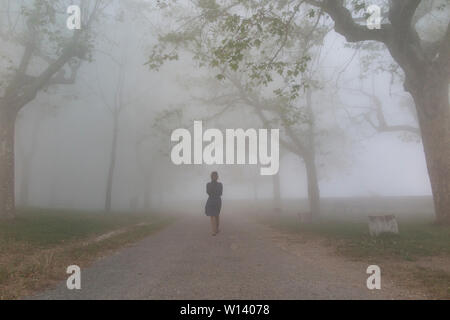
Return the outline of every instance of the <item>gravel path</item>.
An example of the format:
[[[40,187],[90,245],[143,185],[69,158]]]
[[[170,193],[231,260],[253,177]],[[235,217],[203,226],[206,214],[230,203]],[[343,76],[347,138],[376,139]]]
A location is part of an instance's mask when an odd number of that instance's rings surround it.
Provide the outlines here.
[[[204,217],[182,218],[165,229],[131,246],[122,249],[113,255],[100,259],[89,268],[82,271],[82,289],[78,291],[69,291],[63,282],[55,288],[37,295],[32,299],[231,299],[386,299],[409,298],[406,294],[389,284],[383,283],[383,289],[375,292],[366,288],[366,265],[345,261],[339,258],[320,255],[320,248],[304,250],[304,245],[286,245],[286,238],[265,227],[240,218],[223,217],[222,233],[213,238],[209,233],[209,221]]]

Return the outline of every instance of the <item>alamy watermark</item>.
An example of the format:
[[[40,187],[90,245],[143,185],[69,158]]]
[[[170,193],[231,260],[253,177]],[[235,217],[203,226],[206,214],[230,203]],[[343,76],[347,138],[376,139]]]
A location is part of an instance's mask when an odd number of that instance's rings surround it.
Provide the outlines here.
[[[381,29],[381,19],[382,21],[381,14],[381,8],[377,5],[370,5],[367,9],[367,14],[368,12],[369,16],[366,23],[368,29],[373,30],[377,30]]]
[[[236,164],[241,165],[261,165],[260,171],[261,175],[276,175],[279,170],[279,129],[246,129],[226,129],[224,134],[221,130],[215,129],[209,129],[203,132],[203,125],[202,121],[195,121],[193,138],[190,131],[182,128],[174,130],[171,136],[171,141],[178,143],[172,148],[171,157],[172,162],[176,165],[200,165],[204,164],[209,165],[232,165]],[[203,143],[208,143],[205,147]]]
[[[367,268],[366,273],[371,275],[369,277],[367,280],[366,284],[368,289],[371,290],[380,290],[381,288],[381,269],[379,266],[375,265],[371,265]]]
[[[368,29],[372,30],[377,29],[381,29],[381,23],[382,19],[381,14],[381,10],[380,6],[376,5],[370,5],[366,10],[368,17],[366,23]],[[80,6],[76,5],[70,5],[67,9],[68,16],[66,25],[69,30],[81,30],[81,10]]]
[[[81,270],[79,266],[76,265],[72,265],[67,267],[66,273],[70,275],[66,281],[66,285],[69,290],[81,290]]]
[[[81,28],[81,8],[77,5],[72,5],[67,8],[67,13],[69,16],[67,19],[66,24],[68,29],[71,30],[80,30]]]

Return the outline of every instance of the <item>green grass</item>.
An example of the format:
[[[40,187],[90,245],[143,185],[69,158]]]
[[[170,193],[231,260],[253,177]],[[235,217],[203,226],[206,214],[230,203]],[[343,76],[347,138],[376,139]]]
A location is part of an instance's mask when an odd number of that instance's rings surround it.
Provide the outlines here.
[[[311,224],[300,224],[295,217],[275,217],[271,218],[266,218],[264,222],[276,228],[290,232],[299,233],[306,235],[318,235],[323,237],[336,244],[339,252],[354,257],[370,258],[384,256],[413,260],[419,257],[441,255],[450,255],[450,228],[442,226],[435,225],[432,221],[420,219],[406,220],[398,220],[400,233],[398,235],[388,234],[384,234],[378,237],[372,237],[369,235],[368,224],[362,221],[357,222],[337,220],[325,220]]]
[[[0,243],[9,242],[23,242],[42,247],[47,247],[57,245],[67,241],[82,239],[97,234],[101,234],[119,228],[135,224],[144,221],[148,221],[152,220],[152,216],[125,214],[106,214],[98,212],[89,212],[62,210],[34,209],[28,209],[19,211],[16,219],[9,221],[0,221]]]
[[[19,211],[15,220],[0,221],[0,299],[16,299],[30,294],[35,291],[44,289],[54,281],[64,279],[66,275],[65,271],[68,265],[76,264],[83,268],[88,265],[98,257],[109,253],[124,246],[135,242],[163,228],[172,222],[174,217],[158,215],[120,214],[106,214],[98,212],[82,212],[63,210],[28,209]],[[117,230],[123,231],[101,241],[94,241],[98,236]]]
[[[376,237],[370,237],[367,222],[347,219],[335,220],[327,219],[311,224],[301,224],[296,216],[263,217],[261,222],[284,232],[299,234],[308,241],[323,240],[327,244],[336,249],[337,253],[348,258],[382,265],[385,273],[396,279],[399,284],[414,291],[423,292],[432,299],[450,299],[450,273],[447,268],[450,255],[450,227],[435,225],[431,219],[417,218],[398,218],[399,230],[399,235],[387,234]],[[444,265],[430,263],[425,257],[439,257]]]

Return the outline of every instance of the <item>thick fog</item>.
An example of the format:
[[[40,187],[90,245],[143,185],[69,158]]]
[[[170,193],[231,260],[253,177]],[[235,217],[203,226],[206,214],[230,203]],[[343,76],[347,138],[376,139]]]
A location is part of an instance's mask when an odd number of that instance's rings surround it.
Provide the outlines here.
[[[158,36],[173,24],[152,1],[112,2],[95,22],[90,61],[83,61],[73,84],[45,86],[19,113],[16,128],[16,201],[18,206],[104,210],[107,195],[108,175],[111,171],[113,140],[116,133],[115,165],[112,171],[111,207],[116,211],[170,210],[171,205],[187,201],[198,204],[199,211],[203,210],[206,184],[211,171],[218,171],[224,186],[224,199],[272,200],[274,196],[274,176],[260,176],[259,165],[173,165],[170,156],[172,148],[171,133],[178,128],[193,130],[194,120],[203,121],[204,129],[266,128],[252,109],[239,102],[222,113],[225,103],[213,98],[223,95],[233,96],[231,85],[216,78],[217,72],[193,59],[192,52],[180,50],[178,60],[168,61],[157,71],[150,69],[147,63],[153,46],[158,44]],[[387,72],[364,71],[368,50],[349,48],[345,38],[331,30],[326,36],[321,47],[312,52],[311,73],[323,82],[312,97],[317,132],[316,161],[321,198],[340,197],[431,196],[431,188],[420,134],[405,131],[379,132],[372,126],[378,122],[374,101],[367,94],[375,95],[383,107],[384,120],[391,125],[404,125],[418,128],[413,99],[405,90],[402,82]],[[306,199],[309,195],[304,161],[281,145],[279,178],[281,199]],[[3,39],[0,51],[16,66],[23,53],[23,47]],[[7,31],[6,8],[10,1],[2,0],[1,29]],[[388,51],[384,49],[376,59],[395,65]],[[29,70],[41,70],[46,64],[36,57]],[[18,6],[9,14],[23,25]],[[1,78],[8,76],[8,62],[1,65]],[[260,94],[271,95],[272,87],[260,87]],[[305,101],[302,94],[298,101]],[[65,66],[66,76],[70,70]]]

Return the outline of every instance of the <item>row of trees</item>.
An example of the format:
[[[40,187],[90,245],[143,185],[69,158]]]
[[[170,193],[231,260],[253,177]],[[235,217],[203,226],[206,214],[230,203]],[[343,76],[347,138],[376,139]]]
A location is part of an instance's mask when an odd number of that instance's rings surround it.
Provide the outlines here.
[[[2,41],[2,51],[3,65],[7,71],[2,77],[0,99],[0,217],[14,217],[15,213],[15,167],[15,125],[19,111],[35,99],[39,92],[53,85],[60,85],[73,84],[76,78],[82,62],[90,60],[93,43],[95,38],[94,25],[111,2],[104,0],[87,1],[80,0],[78,4],[82,10],[82,25],[80,30],[70,31],[66,26],[67,14],[67,8],[72,4],[67,1],[48,1],[44,0],[16,2],[2,0],[1,4],[0,37]],[[22,52],[20,57],[14,56],[16,51]]]
[[[388,72],[402,81],[414,100],[418,126],[391,125],[384,115],[385,108],[377,96],[363,89],[353,93],[367,97],[372,106],[369,111],[357,116],[378,132],[403,131],[421,137],[424,147],[438,222],[450,223],[450,129],[449,86],[450,36],[448,15],[444,14],[440,24],[430,26],[428,16],[449,11],[447,2],[442,0],[424,1],[417,0],[375,1],[384,11],[381,28],[372,30],[365,27],[367,2],[360,0],[290,0],[286,1],[232,0],[200,0],[192,2],[157,1],[157,12],[152,4],[137,1],[125,4],[137,8],[136,13],[147,23],[157,15],[166,14],[160,26],[158,43],[153,49],[147,65],[157,71],[168,61],[189,57],[208,72],[204,82],[192,81],[203,88],[202,97],[194,97],[197,104],[216,107],[207,112],[204,120],[222,119],[237,108],[251,112],[261,126],[282,128],[281,144],[286,151],[295,155],[305,164],[311,220],[320,215],[319,163],[325,154],[330,152],[333,139],[346,139],[344,132],[337,123],[326,97],[336,97],[338,89],[342,90],[340,76],[343,71],[330,76],[324,72],[323,59],[327,38],[333,30],[344,37],[354,50],[371,53],[367,69]],[[106,0],[78,1],[83,13],[81,30],[71,31],[65,28],[67,1],[29,0],[19,4],[6,0],[0,0],[2,5],[0,25],[0,38],[7,49],[2,56],[2,77],[0,96],[0,217],[14,217],[14,133],[17,114],[41,92],[54,85],[74,83],[83,62],[92,60],[95,40],[99,40],[97,24],[114,11],[115,22],[120,23],[123,5]],[[106,95],[99,79],[90,86],[112,115],[112,138],[106,183],[105,210],[110,211],[120,128],[120,116],[128,105],[139,105],[139,93],[129,91],[127,72],[128,53],[99,53],[104,61],[109,61],[117,76],[111,83],[113,96]],[[153,127],[136,131],[136,165],[144,180],[145,205],[149,206],[152,180],[159,179],[151,163],[163,165],[166,151],[150,152],[166,145],[164,130],[182,126],[180,113],[167,111],[157,118]],[[274,193],[279,199],[279,181],[274,177]],[[25,186],[21,193],[25,200],[27,193]],[[332,82],[338,84],[336,89],[329,86]],[[25,160],[23,168],[31,167]],[[21,52],[21,56],[14,56],[13,52]],[[172,122],[164,128],[165,120]],[[36,148],[34,141],[29,152]],[[128,47],[123,42],[118,47]]]
[[[139,10],[139,2],[122,3],[108,0],[98,1],[78,1],[82,14],[82,25],[80,30],[71,31],[66,28],[66,8],[74,2],[64,1],[48,1],[32,0],[19,5],[4,1],[5,9],[1,27],[3,44],[11,50],[4,52],[4,58],[11,66],[1,66],[6,71],[4,75],[5,93],[13,87],[7,79],[16,79],[16,86],[20,85],[20,76],[33,81],[34,73],[44,72],[49,68],[56,68],[52,63],[68,49],[84,50],[82,57],[78,50],[44,83],[29,100],[24,100],[22,106],[17,108],[18,122],[22,125],[16,130],[11,129],[8,146],[17,146],[18,150],[10,149],[8,153],[9,160],[0,162],[10,176],[9,180],[4,181],[4,210],[0,211],[2,218],[14,217],[15,202],[25,207],[31,204],[29,198],[33,164],[41,141],[41,128],[48,115],[56,115],[56,111],[64,104],[59,85],[73,85],[77,81],[77,90],[82,90],[85,95],[77,94],[65,98],[71,103],[89,103],[93,109],[97,106],[104,109],[111,119],[111,141],[101,147],[109,153],[106,159],[105,195],[104,210],[109,213],[112,209],[114,187],[121,136],[124,122],[123,115],[132,108],[136,110],[143,104],[144,93],[149,89],[136,87],[136,61],[142,73],[143,53],[130,52],[141,45],[136,39],[143,41],[144,37],[132,36],[133,27],[137,24],[136,17]],[[147,178],[144,182],[145,209],[149,209],[151,180],[149,174],[151,165],[156,162],[145,159],[148,151],[143,152],[151,127],[147,124],[140,124],[135,137],[136,168]],[[29,51],[28,65],[19,73],[13,64],[22,62],[13,60],[16,51],[24,54]],[[20,175],[18,191],[19,198],[15,199],[14,188],[15,156],[18,156]],[[149,123],[149,110],[152,106],[147,105],[137,111]],[[32,128],[26,131],[27,120]],[[83,63],[88,67],[79,72]],[[48,68],[43,72],[40,70],[45,64]],[[36,42],[31,48],[30,40]],[[15,122],[11,122],[10,126],[15,126]],[[23,83],[25,89],[29,84]],[[16,136],[19,141],[14,143]],[[25,106],[29,106],[24,113]]]
[[[450,26],[448,15],[444,13],[443,28],[434,30],[434,37],[421,37],[420,31],[427,30],[429,15],[439,12],[448,12],[448,4],[444,1],[399,0],[377,2],[385,14],[380,29],[369,29],[364,23],[367,18],[367,1],[319,0],[268,1],[224,1],[204,0],[185,6],[175,1],[159,1],[160,7],[168,12],[172,22],[177,21],[171,31],[163,30],[147,64],[156,71],[167,61],[178,59],[181,53],[188,51],[199,65],[215,70],[218,79],[230,82],[237,91],[240,102],[252,107],[263,123],[269,124],[273,121],[284,129],[283,146],[303,159],[307,172],[311,216],[317,216],[320,210],[314,145],[315,129],[313,101],[314,91],[322,87],[316,69],[311,67],[319,54],[325,37],[332,28],[357,48],[375,51],[383,50],[389,53],[403,80],[405,90],[410,93],[415,103],[420,128],[400,127],[390,127],[383,116],[382,108],[374,96],[370,97],[377,108],[377,124],[368,120],[378,131],[405,130],[420,133],[424,148],[438,222],[450,224],[450,118],[449,95],[450,59]],[[261,87],[273,89],[272,97],[260,97]]]

